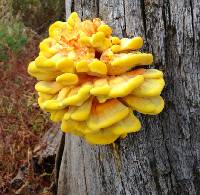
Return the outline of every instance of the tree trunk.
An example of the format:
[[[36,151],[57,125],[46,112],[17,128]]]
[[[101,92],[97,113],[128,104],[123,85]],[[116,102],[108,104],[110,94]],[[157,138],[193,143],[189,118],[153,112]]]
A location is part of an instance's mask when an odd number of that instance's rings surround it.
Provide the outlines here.
[[[139,133],[131,134],[126,138],[122,140],[118,140],[115,144],[108,146],[96,146],[87,144],[81,139],[68,134],[65,135],[65,141],[61,144],[57,159],[57,195],[112,195],[119,194],[126,195],[173,194],[190,195],[200,194],[200,100],[200,1],[196,0],[104,0],[71,0],[66,3],[67,10],[66,14],[76,10],[83,19],[88,18],[99,17],[112,27],[115,35],[122,37],[132,37],[140,34],[146,42],[144,50],[152,52],[154,56],[154,67],[164,71],[166,86],[163,93],[166,105],[164,111],[158,116],[139,116],[142,122],[142,129]]]

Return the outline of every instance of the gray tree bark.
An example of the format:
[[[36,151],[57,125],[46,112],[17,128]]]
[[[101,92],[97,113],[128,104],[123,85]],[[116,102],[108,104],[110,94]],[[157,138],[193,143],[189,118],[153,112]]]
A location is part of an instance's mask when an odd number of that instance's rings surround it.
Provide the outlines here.
[[[177,194],[186,195],[191,195],[200,194],[200,0],[133,0],[71,0],[66,2],[68,15],[71,11],[77,11],[83,19],[88,18],[99,17],[114,28],[114,34],[123,37],[132,37],[140,34],[146,41],[146,45],[145,50],[152,52],[154,55],[154,67],[163,70],[165,75],[166,85],[163,94],[166,105],[164,110],[159,116],[140,116],[142,123],[142,130],[136,134],[130,134],[126,139],[117,141],[114,145],[106,146],[99,146],[89,145],[79,138],[66,134],[65,139],[61,144],[59,152],[57,156],[57,195],[146,195],[153,194],[172,195]]]

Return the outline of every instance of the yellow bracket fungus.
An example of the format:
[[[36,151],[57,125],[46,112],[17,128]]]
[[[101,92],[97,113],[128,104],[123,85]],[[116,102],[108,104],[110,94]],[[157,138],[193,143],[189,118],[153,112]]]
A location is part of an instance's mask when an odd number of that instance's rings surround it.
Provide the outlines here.
[[[112,36],[112,29],[98,18],[83,21],[78,17],[77,13],[73,12],[65,23],[58,21],[51,25],[49,29],[49,37],[43,40],[39,45],[40,51],[38,57],[28,65],[28,73],[39,81],[34,87],[38,93],[38,103],[41,109],[50,113],[50,119],[55,122],[61,122],[61,131],[83,137],[89,144],[108,144],[112,143],[119,138],[125,138],[128,133],[137,132],[142,128],[139,119],[132,113],[136,111],[144,114],[155,115],[160,113],[164,107],[164,100],[160,96],[165,84],[162,71],[151,69],[137,68],[139,67],[153,64],[153,56],[149,53],[143,53],[138,50],[143,46],[143,39],[140,37],[135,37],[131,39]]]

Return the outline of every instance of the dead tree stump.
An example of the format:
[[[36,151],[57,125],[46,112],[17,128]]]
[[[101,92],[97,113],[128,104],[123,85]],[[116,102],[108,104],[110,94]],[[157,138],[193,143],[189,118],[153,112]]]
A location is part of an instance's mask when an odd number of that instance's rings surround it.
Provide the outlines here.
[[[77,11],[80,16],[84,19],[88,18],[99,17],[108,24],[113,27],[114,34],[123,37],[132,37],[138,35],[142,36],[145,41],[145,50],[153,53],[154,57],[154,67],[164,71],[166,84],[163,94],[166,104],[164,111],[159,116],[141,116],[142,120],[142,129],[139,133],[129,135],[126,139],[117,141],[115,145],[105,146],[97,146],[89,145],[79,138],[66,134],[65,140],[61,145],[57,158],[57,195],[146,195],[153,194],[172,195],[177,194],[186,195],[191,195],[200,194],[200,1],[196,0],[102,0],[72,0],[66,2],[66,13],[68,14],[72,11]]]

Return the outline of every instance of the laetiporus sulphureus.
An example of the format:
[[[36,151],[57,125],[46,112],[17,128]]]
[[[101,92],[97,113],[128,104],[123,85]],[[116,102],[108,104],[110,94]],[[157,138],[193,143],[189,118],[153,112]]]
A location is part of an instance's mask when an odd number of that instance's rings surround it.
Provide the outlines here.
[[[128,133],[140,131],[141,123],[133,113],[136,111],[144,114],[155,115],[161,112],[164,106],[164,101],[160,95],[165,84],[162,71],[155,69],[143,69],[144,65],[151,65],[153,61],[153,54],[140,52],[139,50],[143,45],[143,41],[141,37],[135,37],[131,39],[112,36],[112,29],[98,18],[82,21],[75,12],[70,15],[66,23],[58,21],[52,24],[49,29],[49,37],[43,40],[40,44],[40,49],[39,56],[29,64],[28,69],[29,74],[36,78],[39,82],[34,86],[38,94],[38,103],[41,109],[51,113],[50,119],[55,122],[61,122],[61,130],[70,133],[83,137],[88,143],[95,144],[108,144],[112,143],[119,137],[125,137]]]

